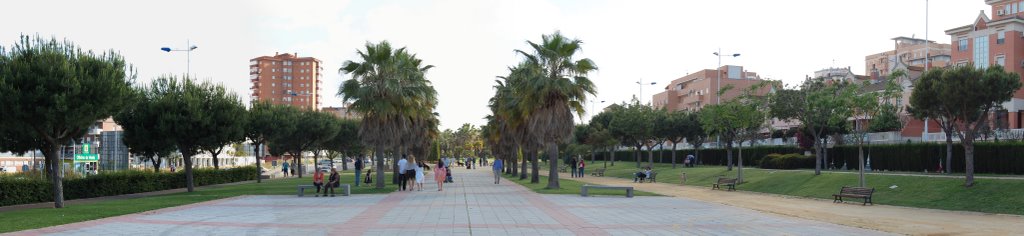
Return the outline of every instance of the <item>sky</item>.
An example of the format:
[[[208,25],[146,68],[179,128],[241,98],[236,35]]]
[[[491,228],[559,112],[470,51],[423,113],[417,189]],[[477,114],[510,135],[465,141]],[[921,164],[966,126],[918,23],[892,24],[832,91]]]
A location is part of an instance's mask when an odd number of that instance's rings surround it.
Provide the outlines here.
[[[168,1],[37,1],[5,2],[5,11],[0,17],[0,46],[11,47],[22,34],[70,39],[84,49],[117,51],[138,69],[138,83],[147,83],[160,75],[184,75],[187,69],[196,77],[220,83],[248,102],[250,94],[248,60],[259,56],[289,53],[315,57],[323,61],[323,106],[342,106],[342,99],[336,95],[339,84],[352,77],[337,72],[345,60],[356,60],[354,53],[368,42],[388,41],[416,53],[427,64],[437,66],[427,74],[438,92],[441,129],[456,129],[464,123],[483,125],[496,76],[507,74],[507,68],[523,59],[514,53],[514,49],[527,50],[527,40],[538,42],[542,35],[557,32],[584,41],[578,58],[591,58],[600,70],[589,75],[599,91],[585,107],[596,112],[608,105],[625,101],[639,95],[646,103],[670,81],[697,70],[716,68],[719,59],[711,53],[720,49],[725,54],[740,53],[740,58],[722,58],[722,65],[739,65],[766,78],[795,84],[818,69],[850,66],[855,73],[864,73],[864,56],[894,49],[892,38],[900,36],[926,38],[947,44],[951,40],[943,31],[972,23],[981,10],[990,11],[984,0],[930,0],[928,28],[924,0],[793,0],[781,1],[741,0],[693,1],[669,0],[576,0],[370,0],[212,1],[190,0]],[[198,48],[190,54],[160,52],[161,47],[186,48],[189,42]],[[638,81],[659,83],[640,87]]]

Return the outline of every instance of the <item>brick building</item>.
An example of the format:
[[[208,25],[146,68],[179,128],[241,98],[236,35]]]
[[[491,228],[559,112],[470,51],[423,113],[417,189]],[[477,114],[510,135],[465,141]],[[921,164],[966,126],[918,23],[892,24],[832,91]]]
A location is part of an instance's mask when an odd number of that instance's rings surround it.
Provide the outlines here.
[[[892,39],[894,42],[894,49],[866,56],[865,59],[865,75],[876,77],[889,75],[898,64],[902,63],[911,66],[925,67],[925,56],[930,54],[929,64],[933,67],[944,67],[950,64],[951,58],[951,49],[950,44],[943,44],[933,41],[908,37],[897,37]]]
[[[985,68],[994,64],[1002,65],[1009,71],[1024,75],[1024,20],[1024,1],[1018,0],[985,0],[984,2],[992,7],[991,17],[982,10],[971,24],[947,30],[944,32],[951,37],[952,46],[951,53],[951,62],[956,65],[966,65],[972,62],[976,67]],[[1011,101],[1002,104],[1005,110],[996,112],[993,120],[1006,125],[1004,128],[1016,129],[1022,127],[1022,113],[1024,109],[1024,90],[1018,90]]]
[[[729,101],[741,95],[743,91],[759,83],[765,82],[756,73],[746,71],[740,66],[730,66],[726,65],[717,70],[711,69],[705,69],[674,80],[665,87],[663,92],[653,95],[652,104],[655,109],[666,108],[670,111],[686,110],[691,111],[696,111],[707,105],[716,104],[719,98],[717,91],[719,87],[716,72],[721,73],[721,89],[731,85],[733,87],[721,96],[721,102]],[[772,90],[771,86],[765,86],[758,91],[759,94],[766,94]]]
[[[297,57],[297,54],[275,54],[275,56],[262,56],[250,60],[250,80],[252,84],[252,99],[258,101],[270,101],[271,103],[289,105],[304,108],[318,110],[321,104],[322,65],[320,60],[312,57]]]

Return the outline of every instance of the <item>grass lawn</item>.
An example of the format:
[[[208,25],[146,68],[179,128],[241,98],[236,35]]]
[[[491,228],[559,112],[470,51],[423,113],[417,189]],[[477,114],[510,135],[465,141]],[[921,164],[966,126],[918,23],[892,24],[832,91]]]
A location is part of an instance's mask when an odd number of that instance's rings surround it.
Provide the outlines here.
[[[924,208],[1024,215],[1024,185],[1024,180],[1011,180],[977,179],[974,187],[968,188],[963,187],[964,180],[959,178],[877,175],[866,175],[867,186],[875,188],[873,202],[880,204]],[[739,190],[816,198],[833,199],[831,195],[837,193],[842,186],[855,186],[859,185],[858,174],[823,172],[820,176],[815,176],[812,171],[793,171],[744,168],[744,183],[737,186]],[[670,164],[655,164],[653,169],[658,172],[658,182],[679,184],[681,172],[687,173],[687,185],[708,187],[722,175],[735,178],[737,172],[735,168],[731,172],[720,166],[709,166],[693,168],[683,168],[680,164],[677,169],[672,169]],[[635,162],[617,162],[615,166],[608,166],[605,176],[631,179],[637,170]],[[604,167],[603,161],[587,165],[590,170]],[[889,188],[894,185],[898,187]]]
[[[560,189],[546,189],[548,177],[543,175],[539,176],[539,183],[535,184],[530,184],[530,177],[520,180],[518,176],[505,175],[506,180],[510,180],[527,188],[535,192],[543,194],[580,194],[581,187],[585,183],[565,178],[560,178],[559,181]],[[612,195],[625,196],[625,190],[596,189],[587,190],[589,195]],[[662,196],[660,195],[648,192],[634,190],[634,196]]]
[[[0,213],[0,233],[40,228],[136,213],[152,210],[244,195],[296,195],[296,186],[300,184],[310,184],[313,176],[305,176],[301,179],[293,178],[265,180],[261,183],[248,183],[236,185],[202,188],[190,193],[179,193],[131,199],[111,200],[85,204],[66,204],[64,208],[58,209],[51,208],[22,210]],[[362,184],[358,187],[352,186],[352,194],[390,193],[396,190],[398,186],[390,184],[391,173],[386,173],[385,189],[377,189],[370,185]],[[342,173],[342,183],[353,183],[353,173]]]

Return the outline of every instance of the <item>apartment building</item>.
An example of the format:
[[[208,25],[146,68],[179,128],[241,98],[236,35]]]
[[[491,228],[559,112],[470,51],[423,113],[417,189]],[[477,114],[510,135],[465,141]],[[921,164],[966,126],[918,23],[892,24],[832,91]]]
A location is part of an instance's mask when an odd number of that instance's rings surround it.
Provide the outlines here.
[[[250,66],[251,96],[254,101],[268,101],[274,104],[284,104],[308,109],[319,110],[321,104],[322,68],[321,61],[312,57],[299,57],[295,54],[276,54],[272,56],[263,56],[251,59]]]
[[[900,62],[910,66],[925,67],[925,59],[928,55],[929,68],[936,67],[944,67],[950,64],[951,58],[951,48],[950,44],[941,44],[934,41],[914,38],[910,37],[897,37],[892,39],[894,43],[894,49],[866,56],[865,59],[865,71],[864,75],[875,77],[889,75]]]
[[[657,109],[666,108],[670,111],[686,110],[691,111],[699,110],[707,105],[718,103],[719,99],[724,102],[734,99],[741,95],[743,91],[757,84],[764,82],[757,73],[745,71],[743,67],[727,65],[717,69],[705,69],[674,80],[664,87],[663,91],[652,96],[652,106]],[[772,86],[766,86],[758,89],[757,94],[766,94],[772,90]],[[724,88],[732,85],[733,89],[727,91],[719,97],[717,92],[719,88]],[[718,85],[721,80],[721,86]]]

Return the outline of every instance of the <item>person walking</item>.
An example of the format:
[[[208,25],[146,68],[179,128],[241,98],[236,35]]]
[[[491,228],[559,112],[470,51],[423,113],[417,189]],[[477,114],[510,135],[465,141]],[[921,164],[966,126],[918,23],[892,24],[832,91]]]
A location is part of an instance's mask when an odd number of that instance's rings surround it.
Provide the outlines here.
[[[416,169],[416,165],[417,165],[415,156],[411,154],[410,153],[409,158],[410,160],[406,162],[405,168],[406,178],[406,182],[408,191],[414,191],[415,189],[415,180],[417,172]]]
[[[503,167],[503,163],[500,159],[496,159],[492,165],[492,169],[494,176],[494,182],[495,184],[499,184]]]
[[[324,171],[319,171],[319,170],[314,173],[313,180],[313,185],[316,187],[317,191],[316,193],[319,194],[321,190],[324,185],[324,181],[323,183],[324,177]],[[325,190],[326,192],[326,188],[323,188]]]
[[[434,172],[434,177],[438,187],[438,191],[442,191],[443,189],[443,185],[445,181],[447,175],[447,171],[443,162],[438,162],[437,167]]]
[[[363,161],[361,157],[360,158],[356,158],[354,165],[355,181],[355,186],[358,187],[360,182],[361,172],[361,171],[364,167]]]
[[[399,172],[399,176],[398,177],[399,181],[399,185],[400,191],[405,191],[407,186],[407,182],[406,169],[405,165],[406,166],[408,162],[406,158],[407,157],[403,155],[401,159],[399,160],[397,164]]]
[[[288,177],[289,173],[289,163],[286,161],[284,161],[282,165],[282,170],[284,177]]]
[[[567,164],[570,166],[571,170],[571,178],[573,178],[577,177],[577,169],[578,165],[576,163],[576,159],[574,158],[570,158],[569,162]]]
[[[582,178],[584,177],[584,173],[585,161],[582,159],[580,159],[578,163],[578,171],[579,171],[577,175],[578,178]]]
[[[331,174],[329,177],[329,181],[324,190],[323,196],[326,197],[327,195],[328,189],[330,192],[330,196],[333,197],[335,196],[334,191],[335,188],[339,187],[340,176],[336,169],[337,168],[332,167],[331,170]]]
[[[417,192],[418,191],[423,191],[423,185],[425,177],[424,174],[424,170],[426,166],[423,162],[418,162],[416,165],[415,173],[416,171],[415,180],[415,184],[418,188]]]

